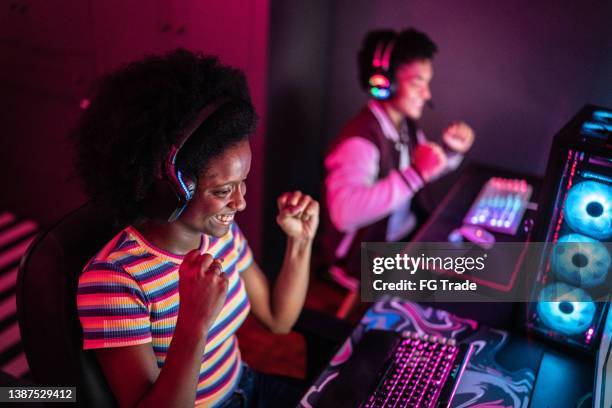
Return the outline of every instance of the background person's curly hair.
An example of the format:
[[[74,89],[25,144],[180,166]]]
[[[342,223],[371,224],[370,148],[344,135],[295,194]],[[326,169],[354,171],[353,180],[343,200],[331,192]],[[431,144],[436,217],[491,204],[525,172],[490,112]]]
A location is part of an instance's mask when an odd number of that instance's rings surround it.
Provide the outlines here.
[[[76,167],[84,182],[86,191],[90,197],[111,207],[119,223],[138,222],[143,216],[141,206],[149,191],[163,161],[180,131],[191,122],[203,107],[223,96],[231,99],[206,120],[182,148],[177,158],[177,167],[195,181],[205,168],[210,159],[238,142],[248,138],[256,124],[256,113],[251,102],[245,77],[241,71],[221,64],[216,57],[205,56],[180,49],[161,56],[152,56],[129,64],[101,79],[97,85],[90,106],[83,114],[73,135],[76,143]]]
[[[383,41],[386,46],[391,40],[395,40],[389,63],[389,77],[393,78],[397,69],[400,65],[410,63],[413,61],[421,59],[432,59],[437,51],[437,46],[426,34],[412,28],[409,28],[398,33],[392,30],[376,30],[368,33],[363,40],[357,57],[358,61],[359,80],[360,84],[364,90],[368,90],[370,86],[368,81],[374,72],[373,61],[374,52],[378,44]]]

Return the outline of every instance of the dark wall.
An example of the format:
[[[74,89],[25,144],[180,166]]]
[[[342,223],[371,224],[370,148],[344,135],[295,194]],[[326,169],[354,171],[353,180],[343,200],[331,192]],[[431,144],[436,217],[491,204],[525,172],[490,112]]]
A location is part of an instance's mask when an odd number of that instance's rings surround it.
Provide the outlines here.
[[[95,78],[127,62],[139,59],[148,54],[159,54],[179,47],[219,56],[222,62],[243,69],[247,77],[253,101],[259,114],[265,118],[269,0],[165,0],[161,1],[133,0],[126,2],[122,0],[28,0],[4,2],[0,6],[0,120],[3,126],[0,148],[0,211],[9,211],[47,226],[86,200],[73,168],[72,144],[66,136],[74,127],[81,111],[80,106]],[[238,220],[258,257],[261,251],[261,216],[263,205],[264,119],[252,139],[253,161],[248,186],[251,199],[248,207]]]
[[[271,0],[268,91],[268,107],[266,143],[264,238],[264,257],[263,262],[270,274],[278,270],[283,256],[285,238],[275,221],[277,212],[276,198],[285,191],[301,190],[318,198],[321,173],[321,153],[325,144],[325,123],[328,110],[330,59],[331,52],[332,2],[324,0],[305,1],[289,0]]]
[[[575,112],[587,102],[612,106],[612,26],[609,22],[612,11],[612,2],[588,0],[581,2],[535,1],[495,2],[480,0],[466,2],[385,0],[381,1],[360,0],[314,1],[306,2],[271,0],[268,119],[266,139],[266,198],[264,221],[264,260],[272,272],[280,264],[285,239],[273,220],[276,214],[275,199],[283,190],[298,189],[318,196],[322,174],[321,167],[325,147],[349,118],[357,112],[368,99],[357,83],[356,54],[366,31],[379,28],[401,29],[412,26],[428,33],[439,46],[439,52],[434,61],[433,97],[435,109],[426,111],[420,123],[431,139],[438,141],[440,133],[451,120],[465,120],[476,129],[477,139],[469,159],[528,173],[543,174],[552,137]],[[444,178],[429,189],[434,202],[454,180],[456,174]]]
[[[254,140],[256,159],[249,194],[249,208],[243,223],[256,250],[261,244],[266,261],[280,258],[285,240],[275,223],[275,198],[284,191],[297,189],[318,196],[324,146],[367,99],[356,82],[355,53],[364,34],[372,28],[415,26],[429,33],[440,47],[432,86],[436,109],[425,114],[422,125],[434,140],[449,120],[464,119],[473,125],[479,135],[471,158],[529,172],[542,172],[552,136],[585,101],[612,106],[611,3],[592,0],[572,3],[515,1],[510,4],[482,1],[456,2],[336,0],[332,1],[231,0],[210,2],[144,2],[62,0],[60,8],[46,1],[32,1],[27,9],[2,8],[0,16],[0,87],[0,118],[4,126],[1,149],[0,207],[47,224],[85,199],[71,173],[70,143],[65,138],[80,112],[79,104],[93,78],[118,64],[150,52],[159,52],[179,46],[220,53],[225,61],[245,68],[263,124]],[[264,179],[258,169],[264,159],[265,148],[265,195],[256,182]],[[217,39],[218,34],[232,32],[223,42]],[[265,228],[263,241],[259,241],[261,225]],[[268,4],[271,18],[268,32]]]
[[[357,85],[356,53],[367,30],[386,27],[398,29],[413,26],[428,33],[439,46],[439,52],[434,61],[433,98],[435,109],[425,113],[421,124],[431,139],[438,140],[442,129],[452,120],[464,119],[475,128],[478,137],[470,158],[492,164],[531,173],[543,173],[552,137],[575,112],[587,102],[612,106],[612,3],[590,0],[578,2],[536,1],[497,2],[493,1],[444,2],[390,0],[373,2],[365,0],[337,0],[332,40],[333,44],[329,117],[324,135],[331,139],[346,120],[354,114],[367,99]]]

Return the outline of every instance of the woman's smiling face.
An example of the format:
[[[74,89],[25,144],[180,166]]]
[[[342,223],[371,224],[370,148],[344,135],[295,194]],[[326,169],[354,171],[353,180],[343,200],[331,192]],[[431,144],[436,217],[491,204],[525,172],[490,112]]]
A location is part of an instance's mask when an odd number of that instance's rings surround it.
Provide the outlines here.
[[[246,208],[246,202],[244,196],[246,192],[246,179],[250,170],[252,156],[249,143],[246,139],[227,149],[218,156],[211,159],[205,171],[200,175],[194,195],[184,213],[178,220],[189,228],[216,237],[220,237],[227,233],[236,213]]]

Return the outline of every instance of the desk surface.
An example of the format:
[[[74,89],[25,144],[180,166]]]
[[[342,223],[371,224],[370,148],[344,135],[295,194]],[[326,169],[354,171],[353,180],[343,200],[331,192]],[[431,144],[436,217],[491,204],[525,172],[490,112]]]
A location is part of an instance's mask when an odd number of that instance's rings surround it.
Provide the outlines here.
[[[536,376],[539,366],[549,360],[541,344],[515,336],[510,336],[506,331],[491,329],[473,320],[465,319],[445,311],[394,298],[384,298],[372,305],[360,322],[332,359],[327,367],[309,389],[300,402],[299,407],[309,408],[315,407],[326,386],[337,379],[344,363],[350,358],[353,350],[366,331],[372,329],[381,329],[397,331],[411,330],[434,335],[454,338],[461,342],[467,342],[476,346],[476,350],[460,380],[457,392],[451,406],[455,408],[476,406],[485,407],[528,407],[536,386]],[[573,389],[559,390],[554,392],[565,392],[562,402],[549,401],[557,408],[565,406],[575,407],[578,400],[586,400],[592,389],[592,372],[569,359],[570,372],[549,373],[553,376],[564,376],[565,380],[573,384]],[[579,382],[572,380],[576,375],[580,375]]]
[[[463,224],[463,219],[485,183],[492,177],[517,178],[526,180],[533,188],[533,192],[530,202],[537,202],[542,182],[541,178],[526,174],[510,171],[476,163],[468,163],[457,180],[438,204],[428,220],[422,225],[414,236],[412,241],[421,242],[446,242],[450,232]],[[475,319],[492,327],[510,329],[515,319],[515,308],[513,303],[489,303],[485,305],[472,303],[443,303],[436,306],[462,316]],[[508,292],[513,290],[514,283],[518,278],[520,265],[508,264],[496,270],[497,276],[491,277],[489,283],[481,281],[477,283],[491,288],[490,296],[495,297],[498,289]],[[519,230],[515,236],[492,232],[497,242],[525,242],[529,236],[522,226],[526,220],[535,219],[536,211],[528,209],[523,216]],[[487,272],[492,269],[488,267]]]
[[[511,327],[513,304],[450,304],[427,306],[395,298],[386,297],[374,303],[319,377],[309,389],[301,401],[299,407],[316,407],[319,398],[326,386],[337,378],[343,365],[350,357],[355,346],[361,339],[366,331],[374,328],[398,331],[409,330],[452,338],[475,345],[477,349],[460,381],[452,407],[520,407],[537,406],[548,399],[547,405],[552,407],[575,406],[579,403],[589,402],[588,395],[592,390],[593,368],[589,358],[583,356],[567,357],[556,351],[551,351],[535,340],[515,335],[510,335],[508,331],[492,329],[482,323],[487,323],[495,327]],[[446,241],[450,231],[462,225],[463,218],[485,182],[491,177],[525,178],[535,189],[531,201],[537,201],[541,180],[535,177],[475,164],[466,167],[462,175],[438,206],[429,219],[416,234],[413,240],[423,242],[435,242]],[[525,242],[528,233],[521,228],[516,236],[494,234],[498,242]],[[563,374],[555,373],[536,378],[540,366],[549,368],[555,365],[551,361],[565,368]],[[562,377],[566,384],[574,384],[563,389],[546,382],[555,377]],[[535,212],[527,210],[523,219],[534,218]],[[452,310],[454,314],[437,308]],[[476,319],[463,318],[458,316],[468,316]],[[560,401],[552,401],[555,395]],[[560,365],[556,359],[565,362]]]

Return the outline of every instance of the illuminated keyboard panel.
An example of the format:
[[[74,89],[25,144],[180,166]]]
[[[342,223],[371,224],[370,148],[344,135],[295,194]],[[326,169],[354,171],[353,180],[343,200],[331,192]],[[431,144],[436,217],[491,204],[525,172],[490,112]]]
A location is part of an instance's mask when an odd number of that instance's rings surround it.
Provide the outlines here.
[[[511,179],[494,177],[488,180],[481,190],[477,198],[472,205],[463,220],[464,224],[480,226],[490,231],[511,235],[515,235],[519,227],[522,218],[532,194],[532,186],[522,179]]]
[[[407,333],[395,350],[392,360],[382,380],[363,406],[367,408],[390,407],[435,407],[443,387],[450,373],[456,367],[454,363],[459,353],[459,348],[453,339],[444,338],[414,333]]]

